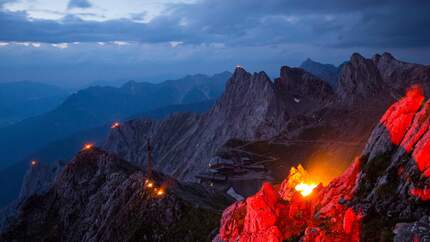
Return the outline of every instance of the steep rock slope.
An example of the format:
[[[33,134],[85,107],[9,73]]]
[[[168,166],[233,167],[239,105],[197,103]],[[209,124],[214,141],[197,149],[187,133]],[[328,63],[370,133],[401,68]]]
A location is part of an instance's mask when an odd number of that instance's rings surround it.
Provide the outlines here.
[[[326,186],[317,186],[309,197],[302,197],[295,188],[298,183],[307,181],[296,170],[292,170],[289,177],[279,186],[273,187],[266,183],[257,194],[234,204],[225,210],[221,222],[220,234],[214,240],[235,241],[281,241],[289,239],[299,239],[306,241],[425,241],[429,238],[430,194],[429,184],[430,180],[430,100],[426,102],[421,88],[415,87],[408,91],[407,95],[389,108],[372,134],[362,155],[339,177]]]
[[[0,235],[0,241],[173,241],[179,238],[183,241],[202,241],[206,240],[216,225],[216,220],[219,216],[215,210],[217,201],[198,187],[180,184],[171,178],[154,172],[151,177],[154,187],[149,187],[146,182],[148,178],[145,172],[118,158],[96,148],[92,148],[79,153],[58,177],[52,187],[46,192],[26,199],[20,209],[17,217],[11,220],[10,224]]]
[[[174,116],[159,123],[154,123],[150,121],[132,121],[125,124],[120,129],[112,131],[105,145],[106,149],[128,159],[133,163],[143,165],[145,164],[145,144],[148,137],[153,142],[157,168],[180,179],[193,180],[197,173],[207,168],[210,158],[220,146],[230,139],[237,138],[246,140],[265,139],[275,136],[285,127],[286,122],[291,116],[311,110],[317,106],[305,105],[311,102],[320,102],[329,95],[331,90],[327,83],[325,88],[324,82],[300,69],[299,74],[292,77],[283,75],[277,83],[287,83],[285,87],[279,84],[273,84],[264,72],[250,74],[239,66],[227,84],[224,94],[209,112],[199,117],[187,115]],[[298,88],[300,80],[306,80],[310,87],[312,81],[319,84],[315,91],[311,88]],[[283,94],[293,92],[309,101],[295,102],[292,97]],[[288,73],[289,68],[283,68],[282,73]]]
[[[367,59],[356,53],[354,53],[349,61],[344,64],[340,73],[339,80],[336,92],[339,99],[339,103],[345,105],[356,105],[363,102],[365,100],[378,98],[385,99],[385,97],[380,95],[384,94],[384,89],[388,89],[383,81],[378,69],[371,59]]]

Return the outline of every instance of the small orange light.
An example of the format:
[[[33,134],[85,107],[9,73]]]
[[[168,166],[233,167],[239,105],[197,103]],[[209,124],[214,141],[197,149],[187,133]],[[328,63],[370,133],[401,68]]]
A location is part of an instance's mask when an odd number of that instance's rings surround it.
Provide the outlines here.
[[[116,129],[120,127],[120,123],[118,122],[114,122],[116,123],[113,123],[111,127],[112,129]]]
[[[37,165],[37,161],[36,160],[32,160],[31,163],[32,167],[33,166]]]
[[[164,195],[164,192],[161,188],[157,193],[158,196],[160,196]]]
[[[149,188],[151,188],[155,185],[151,182],[149,182],[145,185]]]
[[[83,148],[83,150],[88,150],[93,148],[93,144],[85,144]]]

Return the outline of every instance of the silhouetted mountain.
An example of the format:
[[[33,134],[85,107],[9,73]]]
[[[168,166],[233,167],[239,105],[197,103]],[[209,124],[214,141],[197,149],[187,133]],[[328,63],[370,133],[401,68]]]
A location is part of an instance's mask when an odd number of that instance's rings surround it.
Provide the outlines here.
[[[335,87],[337,83],[338,76],[340,71],[340,68],[330,64],[323,64],[312,60],[312,59],[308,58],[299,66],[304,69],[308,72],[313,74],[313,75],[317,76],[323,80],[327,81],[332,87]]]
[[[31,153],[38,150],[47,144],[71,135],[76,132],[97,127],[103,124],[119,120],[144,112],[167,106],[185,103],[200,102],[215,99],[221,95],[226,81],[230,75],[227,71],[213,76],[197,75],[187,76],[181,79],[168,81],[159,84],[128,82],[119,88],[111,87],[92,87],[79,91],[68,98],[57,108],[47,113],[27,119],[7,127],[0,128],[0,153],[1,157],[0,168],[24,158]],[[194,99],[190,93],[194,93],[198,89],[206,98],[199,97]]]
[[[103,144],[111,126],[111,122],[102,126],[78,132],[71,135],[60,140],[57,140],[45,146],[39,150],[33,153],[24,159],[0,170],[0,184],[8,184],[0,189],[0,209],[18,197],[23,183],[24,174],[29,171],[33,171],[30,165],[30,161],[35,159],[39,162],[40,166],[45,168],[42,173],[37,174],[41,180],[49,178],[49,171],[51,167],[53,169],[57,166],[53,163],[59,160],[70,160],[74,154],[81,149],[83,144],[87,142],[97,144]],[[164,119],[172,113],[183,112],[203,113],[209,110],[215,102],[213,99],[202,103],[174,105],[152,110],[132,117],[137,118],[144,118],[158,120]],[[52,182],[50,180],[43,182]],[[34,183],[38,183],[36,180]]]
[[[41,83],[26,81],[17,82],[0,83],[0,127],[9,125],[12,123],[22,120],[26,118],[44,113],[53,109],[59,105],[69,95],[66,91],[51,85]]]

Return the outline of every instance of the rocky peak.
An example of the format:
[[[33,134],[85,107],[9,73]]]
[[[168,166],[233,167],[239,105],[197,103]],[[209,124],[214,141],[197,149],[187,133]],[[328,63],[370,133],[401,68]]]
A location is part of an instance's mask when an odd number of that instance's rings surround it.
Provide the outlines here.
[[[334,66],[335,65],[327,64],[323,64],[315,61],[309,58],[308,58],[299,66],[309,72],[325,81],[331,85],[329,86],[335,87],[338,77],[339,72],[339,68]]]
[[[275,82],[277,88],[286,93],[293,96],[307,97],[313,99],[326,99],[331,97],[333,93],[332,89],[329,84],[317,77],[301,68],[292,68],[287,66],[283,66],[280,71],[280,76]]]
[[[391,92],[393,96],[399,97],[409,88],[416,84],[421,85],[427,97],[430,97],[430,66],[409,63],[400,61],[395,58],[389,53],[384,53],[381,55],[378,54],[374,56],[373,60],[384,82],[389,87]]]
[[[371,59],[367,59],[357,53],[354,53],[348,62],[344,63],[341,70],[338,82],[338,86],[336,92],[341,104],[348,106],[355,105],[359,103],[363,103],[363,101],[377,97],[377,98],[384,99],[380,95],[384,89],[384,83],[377,67]]]
[[[250,108],[252,104],[259,105],[267,105],[275,101],[276,97],[276,92],[273,84],[265,72],[261,72],[252,74],[248,72],[242,67],[237,67],[233,75],[227,83],[224,93],[210,113],[222,112],[227,113],[232,109],[242,108]]]

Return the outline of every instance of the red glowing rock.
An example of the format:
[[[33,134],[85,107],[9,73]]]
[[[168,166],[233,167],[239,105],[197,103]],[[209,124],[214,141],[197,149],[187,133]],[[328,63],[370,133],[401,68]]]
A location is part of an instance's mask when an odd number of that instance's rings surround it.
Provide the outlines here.
[[[418,188],[413,188],[410,190],[410,194],[424,201],[426,201],[430,200],[430,187],[426,186],[426,187],[422,189]]]
[[[419,111],[416,115],[412,124],[405,136],[405,137],[402,142],[401,145],[405,150],[407,152],[411,152],[411,151],[419,140],[420,140],[425,133],[428,129],[430,125],[430,100],[425,103],[425,104],[421,111]]]
[[[428,133],[418,142],[412,155],[416,162],[419,170],[427,177],[430,177],[430,132],[426,132]]]
[[[227,241],[236,241],[243,229],[244,220],[246,213],[246,204],[244,201],[240,201],[233,204],[223,211],[223,215],[221,219],[220,236],[222,240]]]
[[[277,219],[276,208],[276,204],[279,198],[277,193],[270,184],[264,183],[262,186],[260,191],[255,195],[246,199],[247,208],[247,213],[245,218],[244,227],[244,231],[247,233],[254,233],[259,231],[263,231],[268,229],[275,225]]]
[[[393,144],[398,145],[400,144],[407,131],[410,126],[415,115],[421,106],[424,100],[424,96],[423,91],[420,87],[414,86],[407,92],[406,96],[396,103],[389,108],[381,119],[380,123],[384,125],[390,135],[391,141]]]
[[[357,179],[360,169],[360,162],[358,158],[344,174],[336,179],[325,188],[321,186],[317,187],[310,196],[304,197],[292,187],[296,183],[296,179],[304,173],[297,173],[298,169],[292,169],[289,178],[289,182],[286,178],[277,192],[269,183],[264,183],[259,192],[243,201],[235,203],[224,211],[221,222],[220,237],[225,241],[282,241],[299,236],[305,231],[304,241],[353,241],[360,236],[360,223],[362,218],[361,214],[339,203],[339,199],[350,200],[355,189]],[[279,194],[283,195],[289,200],[283,199]],[[330,224],[329,228],[322,224]]]

